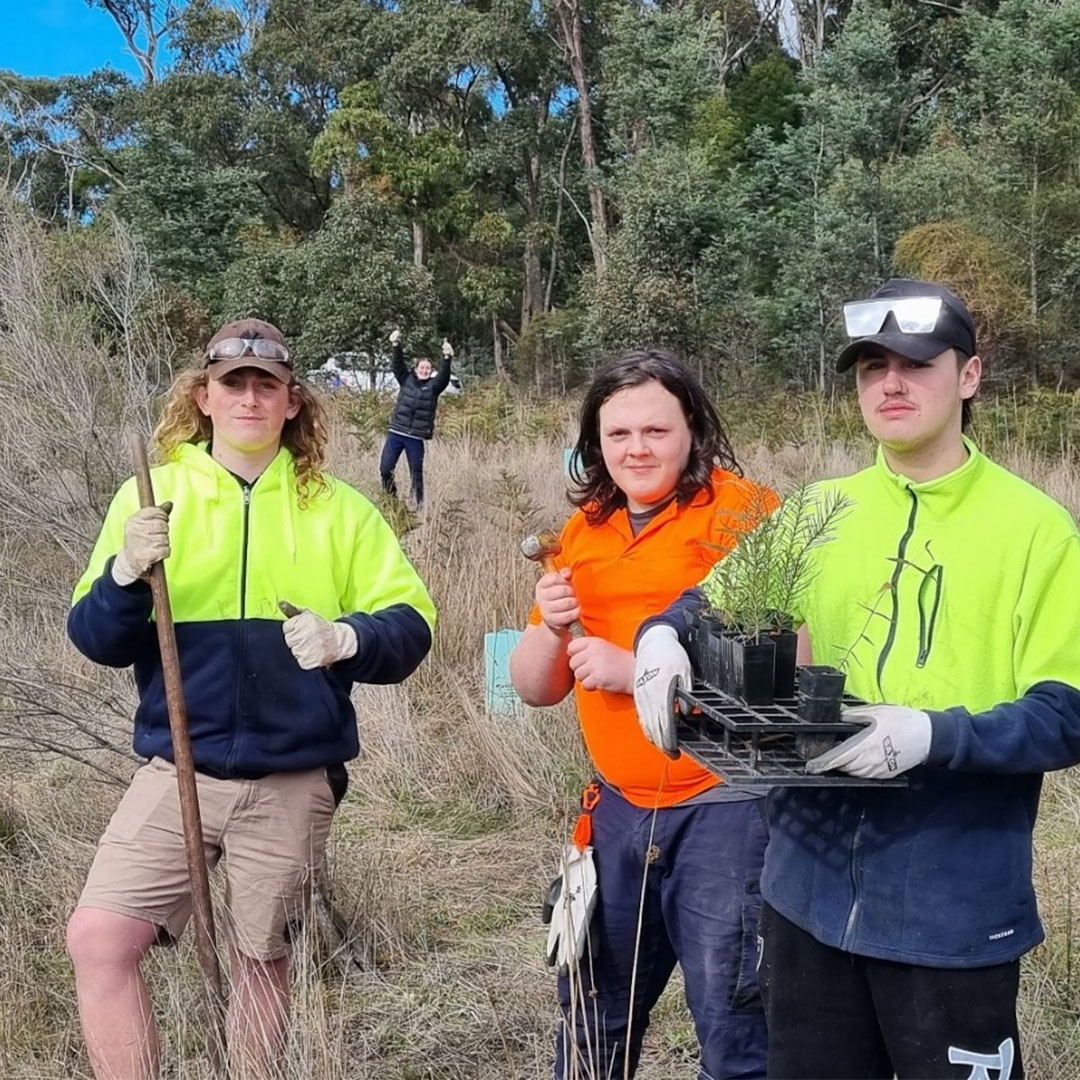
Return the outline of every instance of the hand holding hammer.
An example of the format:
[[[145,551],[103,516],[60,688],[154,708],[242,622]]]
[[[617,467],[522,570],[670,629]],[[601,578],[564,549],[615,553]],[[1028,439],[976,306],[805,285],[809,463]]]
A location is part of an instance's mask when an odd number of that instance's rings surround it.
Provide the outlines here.
[[[561,545],[556,535],[548,530],[523,538],[520,548],[525,558],[540,564],[545,572],[536,585],[536,598],[544,623],[551,629],[557,631],[568,630],[572,638],[586,637],[587,633],[580,621],[580,608],[566,569],[560,570],[555,564],[555,558],[561,551]]]

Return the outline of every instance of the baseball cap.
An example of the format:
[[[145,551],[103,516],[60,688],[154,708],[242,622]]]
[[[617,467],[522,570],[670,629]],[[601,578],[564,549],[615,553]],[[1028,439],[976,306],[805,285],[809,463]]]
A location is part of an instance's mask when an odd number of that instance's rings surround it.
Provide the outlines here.
[[[251,317],[227,323],[216,332],[207,344],[204,357],[204,366],[212,378],[219,379],[229,372],[241,368],[254,368],[268,372],[286,384],[292,382],[292,365],[290,351],[280,329],[268,322]]]
[[[976,353],[976,332],[973,319],[965,304],[951,291],[940,284],[902,278],[894,278],[885,282],[866,301],[856,301],[844,305],[845,325],[851,338],[837,358],[836,372],[844,372],[853,365],[866,345],[873,344],[914,360],[927,360],[953,347],[970,357]],[[869,333],[852,332],[853,326],[861,330],[869,325],[875,328]]]

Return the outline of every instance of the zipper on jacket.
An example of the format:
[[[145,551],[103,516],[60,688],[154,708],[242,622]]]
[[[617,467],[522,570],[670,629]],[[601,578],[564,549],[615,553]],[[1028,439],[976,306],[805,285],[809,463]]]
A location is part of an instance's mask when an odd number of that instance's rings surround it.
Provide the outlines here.
[[[865,807],[860,811],[858,820],[854,829],[849,857],[849,872],[853,894],[852,904],[845,925],[840,945],[841,949],[850,951],[853,943],[855,923],[859,907],[858,882],[855,864],[856,854],[859,846],[860,832],[866,813]]]
[[[916,493],[909,488],[908,492],[912,500],[907,526],[899,542],[894,570],[890,582],[890,589],[892,601],[892,612],[887,636],[878,659],[876,674],[877,687],[883,698],[882,678],[885,665],[894,643],[897,631],[899,616],[899,581],[903,570],[907,547],[914,530],[918,506]]]
[[[251,494],[251,485],[244,483],[243,488],[243,512],[239,611],[237,661],[234,679],[235,689],[234,707],[235,711],[235,722],[230,750],[227,761],[230,769],[235,762],[241,733],[243,728],[242,715],[242,698],[246,637],[246,581],[248,557],[249,522]]]
[[[248,554],[249,515],[250,511],[251,489],[250,485],[246,484],[243,487],[243,514],[240,589],[240,619],[243,620],[246,616],[246,581]]]
[[[940,564],[935,564],[925,575],[919,587],[918,596],[920,647],[917,659],[917,667],[921,668],[925,666],[932,646],[935,627],[940,604],[944,567]],[[926,618],[924,602],[926,590],[931,584],[934,589],[934,599],[929,618]]]

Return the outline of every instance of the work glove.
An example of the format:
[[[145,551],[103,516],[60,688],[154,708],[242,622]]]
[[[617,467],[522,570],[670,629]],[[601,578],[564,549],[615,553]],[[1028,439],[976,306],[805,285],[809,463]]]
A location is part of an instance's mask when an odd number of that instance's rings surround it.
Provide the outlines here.
[[[670,756],[678,754],[674,719],[669,706],[671,683],[677,677],[687,689],[691,685],[692,675],[690,659],[680,643],[675,628],[665,624],[651,626],[641,637],[636,648],[636,663],[634,677],[634,699],[639,722],[646,737],[650,742]]]
[[[454,350],[448,339],[444,337],[441,348],[443,358],[452,358],[454,355]]]
[[[338,621],[329,621],[309,610],[303,610],[284,621],[283,628],[285,641],[302,669],[307,670],[328,666],[336,662],[353,657],[358,650],[358,640],[355,629],[347,623]]]
[[[865,728],[825,753],[806,762],[806,772],[814,774],[837,770],[866,779],[885,779],[895,777],[925,762],[930,752],[932,728],[931,720],[925,712],[902,706],[883,704],[875,704],[843,710],[844,721],[867,724]]]
[[[170,556],[171,552],[168,533],[168,517],[172,507],[171,501],[158,506],[142,508],[130,516],[124,523],[124,543],[112,566],[112,577],[117,584],[123,586],[131,585],[137,580],[146,579],[152,566]]]
[[[564,846],[561,858],[562,887],[553,907],[546,952],[548,963],[563,971],[576,967],[585,950],[589,925],[597,900],[597,880],[592,847],[587,845],[582,851],[572,842]]]
[[[399,344],[401,340],[401,333],[399,329],[394,329],[389,336],[390,345],[395,346]]]

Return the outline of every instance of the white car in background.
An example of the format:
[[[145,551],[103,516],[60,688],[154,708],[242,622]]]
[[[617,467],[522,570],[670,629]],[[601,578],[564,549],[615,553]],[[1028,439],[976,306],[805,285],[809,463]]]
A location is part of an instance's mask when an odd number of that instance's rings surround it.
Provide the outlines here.
[[[392,370],[382,361],[362,352],[346,352],[328,358],[323,364],[307,373],[309,380],[326,390],[359,393],[374,391],[390,393],[396,393],[399,387]],[[459,376],[451,371],[449,384],[443,393],[449,394],[461,394],[464,389]],[[437,360],[432,359],[432,365],[437,368]]]

